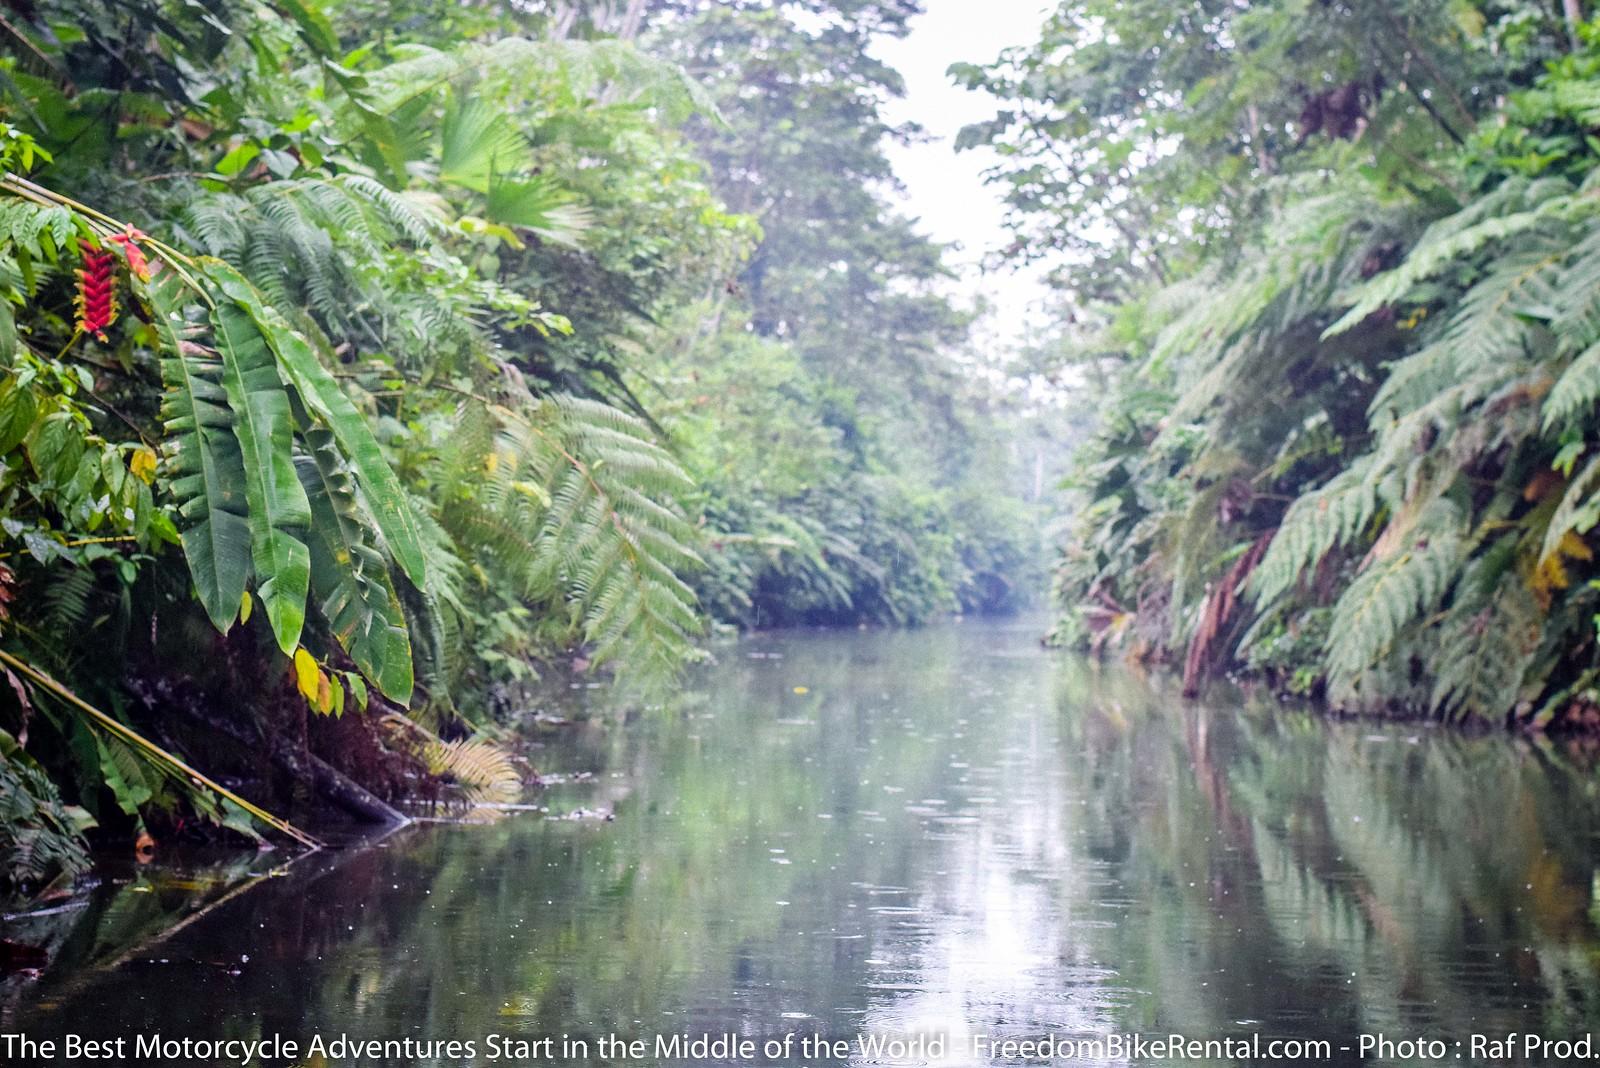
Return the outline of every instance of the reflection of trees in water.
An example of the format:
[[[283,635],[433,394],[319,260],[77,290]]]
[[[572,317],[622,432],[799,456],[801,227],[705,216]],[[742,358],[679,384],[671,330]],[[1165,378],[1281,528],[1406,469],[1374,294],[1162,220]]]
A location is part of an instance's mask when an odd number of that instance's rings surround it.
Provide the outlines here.
[[[1147,912],[1118,931],[1133,983],[1154,991],[1145,1024],[1228,1031],[1242,1018],[1304,1019],[1299,1033],[1334,1035],[1422,1027],[1445,1034],[1581,1027],[1600,1009],[1594,954],[1600,943],[1590,911],[1596,807],[1588,773],[1518,742],[1323,720],[1272,705],[1222,712],[1216,706],[1157,702],[1108,687],[1104,673],[1064,663],[1057,696],[1071,744],[1091,751],[1103,825],[1129,828],[1118,855]]]
[[[173,866],[146,870],[132,864],[104,862],[99,886],[85,898],[73,897],[61,902],[44,901],[29,911],[11,915],[0,926],[0,935],[46,952],[50,963],[48,990],[55,996],[90,979],[100,970],[116,966],[142,949],[154,949],[181,925],[196,922],[260,882],[251,867],[265,867],[255,855],[236,855],[209,861],[189,859]],[[38,993],[36,977],[26,973],[6,975],[0,983],[0,1027],[8,1025]]]
[[[1502,1030],[1563,1032],[1596,1016],[1595,925],[1589,909],[1597,810],[1589,773],[1532,746],[1494,739],[1326,722],[1285,708],[1185,704],[1132,671],[1073,660],[1001,659],[1015,638],[967,627],[902,634],[792,636],[729,647],[696,696],[626,723],[604,717],[548,734],[541,769],[598,774],[541,795],[554,811],[615,805],[615,823],[510,818],[490,827],[419,827],[377,848],[309,859],[162,943],[159,956],[45,995],[16,1022],[71,1019],[76,1030],[106,1034],[153,1028],[194,1035],[335,1032],[370,1037],[771,1029],[790,1011],[812,1014],[792,1026],[842,1033],[871,1026],[963,1025],[992,1031],[1095,1033],[1113,1027],[1218,1036],[1252,1030],[1345,1039],[1363,1030],[1421,1028],[1448,1035]],[[125,908],[153,923],[180,903],[146,894]],[[66,928],[76,938],[120,939],[109,913],[104,924]]]
[[[914,936],[915,916],[883,911],[877,888],[911,886],[913,860],[927,848],[907,799],[931,797],[947,775],[967,681],[952,656],[949,670],[924,670],[927,641],[882,637],[853,653],[850,640],[789,641],[783,662],[752,661],[733,651],[713,675],[716,697],[647,714],[635,724],[599,720],[557,739],[538,759],[545,771],[597,771],[597,779],[543,797],[556,810],[594,804],[604,790],[617,805],[616,822],[505,820],[491,827],[416,827],[378,849],[341,856],[271,884],[235,904],[224,921],[165,949],[192,980],[191,963],[212,957],[251,955],[225,996],[191,988],[172,971],[140,966],[119,971],[63,1011],[106,1006],[87,1030],[150,1026],[149,1003],[128,995],[134,989],[161,1001],[160,1027],[198,1034],[348,1030],[352,1035],[695,1031],[731,1026],[768,1031],[789,1011],[825,1015],[860,1001],[873,944]],[[262,1007],[258,1019],[220,1019],[221,1005]],[[313,981],[285,981],[305,971]]]

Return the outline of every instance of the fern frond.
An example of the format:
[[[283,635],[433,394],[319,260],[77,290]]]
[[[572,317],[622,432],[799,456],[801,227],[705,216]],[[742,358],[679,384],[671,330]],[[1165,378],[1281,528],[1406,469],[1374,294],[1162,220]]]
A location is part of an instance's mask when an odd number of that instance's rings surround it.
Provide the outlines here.
[[[1564,540],[1571,534],[1585,535],[1600,521],[1600,495],[1596,494],[1596,481],[1600,474],[1600,456],[1591,459],[1569,484],[1551,516],[1545,529],[1537,563],[1543,565],[1558,554]]]
[[[595,662],[618,661],[624,672],[645,676],[667,673],[691,653],[699,622],[694,595],[680,573],[702,565],[693,547],[697,534],[673,502],[673,495],[688,486],[687,476],[639,419],[603,403],[562,396],[535,400],[524,393],[517,407],[499,406],[461,413],[468,439],[477,425],[478,456],[458,452],[442,458],[453,470],[475,470],[481,482],[475,494],[456,499],[444,509],[440,520],[464,548],[494,561],[491,570],[515,579],[527,599],[564,604],[580,637],[592,646]],[[481,423],[486,415],[498,424],[486,442]]]
[[[1556,235],[1540,235],[1502,258],[1460,298],[1457,310],[1430,344],[1399,361],[1369,407],[1369,421],[1376,438],[1373,473],[1376,478],[1395,473],[1409,484],[1423,453],[1464,442],[1454,460],[1468,463],[1491,439],[1478,433],[1484,424],[1466,413],[1497,400],[1526,408],[1536,392],[1518,387],[1522,378],[1538,370],[1541,357],[1549,351],[1551,335],[1546,323],[1559,290],[1566,246]]]
[[[404,192],[396,192],[369,176],[355,173],[346,173],[334,178],[334,184],[367,201],[380,218],[394,230],[418,247],[426,247],[444,234],[444,223],[437,213],[437,207]]]
[[[1420,283],[1432,277],[1458,261],[1489,246],[1545,225],[1552,218],[1571,208],[1571,187],[1566,182],[1506,182],[1499,190],[1475,202],[1470,209],[1433,224],[1400,265],[1371,279],[1346,298],[1353,306],[1324,333],[1325,339],[1350,330],[1380,308],[1400,302]]]
[[[1591,410],[1600,402],[1600,343],[1596,343],[1581,351],[1561,373],[1545,399],[1542,410],[1543,427],[1547,430],[1578,415]]]
[[[1257,606],[1266,606],[1294,585],[1333,548],[1347,544],[1366,527],[1380,506],[1375,482],[1369,478],[1370,460],[1359,459],[1320,488],[1303,495],[1290,506],[1259,565],[1250,577],[1249,590]]]
[[[437,212],[412,195],[394,192],[368,176],[347,173],[331,179],[299,178],[263,183],[243,195],[213,194],[198,198],[186,208],[180,220],[179,235],[191,248],[242,267],[251,280],[279,310],[307,306],[326,322],[348,332],[364,317],[381,321],[377,308],[386,306],[360,265],[383,262],[386,251],[402,241],[418,248],[430,248],[445,231]]]
[[[521,793],[522,779],[508,751],[493,739],[481,735],[454,742],[447,742],[414,720],[398,714],[384,716],[384,725],[413,743],[432,773],[457,786],[468,803],[476,805],[508,804],[517,800]]]
[[[10,734],[0,730],[0,878],[13,885],[42,883],[60,873],[73,877],[89,869],[90,861],[87,843],[82,834],[86,813],[76,815],[62,802],[58,790],[42,767],[20,747]]]
[[[1600,341],[1600,223],[1590,222],[1581,238],[1572,248],[1559,285],[1551,327],[1560,339],[1562,352],[1568,354],[1589,348]]]
[[[1462,544],[1462,518],[1459,508],[1449,500],[1441,497],[1430,504],[1414,526],[1409,546],[1365,567],[1336,602],[1326,650],[1330,680],[1348,682],[1377,662],[1407,626],[1436,604],[1455,577]]]
[[[430,746],[427,751],[430,771],[455,783],[471,804],[506,804],[514,802],[521,796],[522,780],[508,753],[494,741],[484,738],[474,738]]]
[[[1542,610],[1520,574],[1497,562],[1511,554],[1493,551],[1474,561],[1462,577],[1460,587],[1467,595],[1459,597],[1442,624],[1437,647],[1430,658],[1430,671],[1434,679],[1430,700],[1435,713],[1454,717],[1501,718],[1515,706],[1525,674],[1537,650],[1542,633]]]
[[[471,614],[464,600],[467,567],[450,535],[434,517],[429,502],[413,495],[420,545],[425,559],[429,580],[427,591],[407,591],[407,618],[412,627],[412,646],[418,679],[428,689],[430,696],[448,702],[453,679],[459,672],[463,655],[462,632]]]
[[[95,576],[89,567],[74,567],[57,573],[43,593],[43,611],[40,625],[49,633],[65,635],[80,633],[87,623],[91,596],[94,590]]]

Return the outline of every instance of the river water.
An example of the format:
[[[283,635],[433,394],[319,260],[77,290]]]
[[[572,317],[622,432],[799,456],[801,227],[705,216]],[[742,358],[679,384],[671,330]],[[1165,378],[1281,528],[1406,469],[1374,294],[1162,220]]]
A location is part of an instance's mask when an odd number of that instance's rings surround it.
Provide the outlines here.
[[[1305,712],[1217,693],[1202,703],[1180,701],[1172,684],[1038,649],[1025,624],[961,623],[919,631],[762,634],[725,647],[671,707],[624,717],[590,708],[588,722],[544,731],[536,763],[566,781],[531,797],[550,813],[516,813],[488,826],[417,825],[371,848],[323,853],[273,871],[266,857],[185,879],[146,873],[113,884],[92,908],[51,929],[63,964],[36,983],[9,983],[1,1030],[58,1036],[262,1037],[473,1042],[476,1057],[300,1058],[265,1063],[490,1064],[490,1035],[587,1039],[593,1063],[657,1063],[655,1035],[944,1037],[947,1047],[773,1058],[792,1064],[1020,1061],[973,1052],[993,1037],[1079,1039],[1132,1034],[1328,1041],[1331,1063],[1354,1063],[1362,1034],[1435,1039],[1470,1057],[1470,1036],[1529,1032],[1570,1039],[1600,1024],[1596,773],[1578,756],[1504,737],[1467,737],[1426,727],[1327,722]],[[637,1061],[598,1056],[600,1037],[644,1039],[651,1051]],[[1072,1063],[1179,1063],[1171,1057],[1106,1049]],[[159,942],[141,939],[182,914],[188,924]],[[1403,1047],[1370,1062],[1405,1061]]]

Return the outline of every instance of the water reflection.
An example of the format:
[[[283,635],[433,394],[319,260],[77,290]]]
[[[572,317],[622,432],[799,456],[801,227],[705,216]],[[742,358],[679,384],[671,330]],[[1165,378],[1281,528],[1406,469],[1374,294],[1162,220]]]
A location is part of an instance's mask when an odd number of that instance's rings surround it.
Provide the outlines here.
[[[1596,1020],[1595,777],[1589,769],[1525,743],[1414,729],[1326,723],[1302,713],[1217,699],[1201,707],[1127,671],[1035,652],[1028,628],[969,624],[913,633],[763,635],[730,648],[674,709],[625,723],[607,717],[557,732],[538,760],[547,770],[595,773],[552,790],[551,809],[614,810],[615,821],[510,819],[488,827],[419,827],[370,850],[311,858],[107,971],[55,971],[4,1012],[3,1030],[227,1036],[341,1034],[365,1038],[482,1039],[489,1033],[586,1037],[710,1032],[935,1035],[961,1039],[1177,1031],[1201,1038],[1257,1032],[1352,1044],[1362,1031],[1455,1038],[1508,1031],[1580,1034]]]

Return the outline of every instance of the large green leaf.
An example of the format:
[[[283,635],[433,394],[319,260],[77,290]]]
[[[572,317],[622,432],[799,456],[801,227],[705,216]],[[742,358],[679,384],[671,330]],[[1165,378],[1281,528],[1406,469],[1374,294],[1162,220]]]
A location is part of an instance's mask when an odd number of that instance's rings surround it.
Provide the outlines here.
[[[312,508],[312,582],[323,611],[337,640],[364,674],[386,695],[401,704],[409,703],[414,687],[412,651],[404,615],[382,555],[367,539],[365,517],[353,481],[343,465],[332,434],[319,426],[304,434],[311,455],[296,457],[296,468]]]
[[[0,367],[9,368],[13,365],[18,345],[18,337],[13,309],[8,301],[0,294]]]
[[[8,376],[0,385],[0,454],[8,452],[22,442],[31,427],[38,412],[37,398],[30,388],[20,385],[17,376]]]
[[[295,25],[301,37],[318,55],[328,57],[337,56],[340,51],[338,36],[327,16],[317,4],[306,0],[275,0],[273,6],[287,15]]]
[[[367,506],[395,561],[416,586],[426,588],[426,567],[416,521],[407,497],[367,423],[314,352],[309,342],[238,273],[220,261],[206,260],[205,270],[230,298],[246,309],[278,358],[278,367],[284,381],[291,386],[314,417],[330,430],[365,495]]]
[[[510,114],[487,99],[479,97],[458,102],[446,116],[441,129],[439,175],[442,180],[485,194],[495,177],[531,170],[533,163],[530,145]]]
[[[224,302],[213,311],[212,322],[224,369],[223,382],[235,419],[234,427],[243,459],[252,553],[258,594],[280,647],[287,656],[299,645],[310,581],[310,553],[303,539],[311,520],[309,505],[293,464],[293,428],[288,400],[273,355],[247,311]]]
[[[198,328],[185,317],[186,288],[174,271],[166,270],[143,289],[164,347],[160,366],[166,391],[161,410],[166,429],[167,485],[179,505],[181,543],[200,599],[211,621],[225,633],[237,616],[251,566],[245,473],[226,392],[222,384],[223,367],[215,352],[191,340]]]

